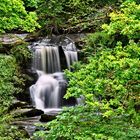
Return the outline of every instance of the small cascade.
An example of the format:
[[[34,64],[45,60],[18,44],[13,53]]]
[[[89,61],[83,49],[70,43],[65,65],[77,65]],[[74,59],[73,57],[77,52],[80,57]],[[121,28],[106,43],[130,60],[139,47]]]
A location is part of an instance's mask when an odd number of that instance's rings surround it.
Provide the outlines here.
[[[71,39],[67,37],[62,43],[62,48],[63,48],[67,63],[67,66],[69,70],[71,70],[71,66],[74,62],[78,61],[78,56],[75,44]]]
[[[33,54],[33,60],[32,69],[36,71],[38,75],[38,79],[37,82],[30,87],[30,94],[32,101],[33,105],[38,109],[44,110],[52,108],[58,109],[65,105],[74,105],[76,101],[75,99],[69,100],[66,104],[66,102],[63,98],[66,92],[67,86],[67,82],[65,78],[64,77],[64,73],[61,72],[61,61],[60,56],[61,58],[59,51],[60,51],[59,47],[62,46],[62,50],[65,55],[66,64],[68,69],[71,70],[71,66],[74,62],[78,60],[76,48],[74,43],[71,39],[67,38],[64,38],[64,39],[60,41],[57,44],[53,42],[49,39],[44,39],[41,41],[35,43],[29,48],[32,50]]]
[[[43,46],[39,45],[35,47],[34,46],[33,59],[33,69],[37,70],[41,70],[48,73],[60,72],[61,70],[60,65],[60,61],[58,47],[56,46]]]
[[[59,54],[58,47],[57,46],[55,47],[46,47],[46,51],[47,61],[47,72],[49,73],[60,72],[61,70]],[[45,65],[44,66],[45,68]]]
[[[64,90],[66,90],[66,82],[63,77],[62,75],[64,75],[61,73],[55,73],[53,74],[42,74],[38,79],[36,83],[30,87],[30,93],[33,103],[34,106],[38,109],[42,109],[42,110],[46,108],[57,108],[61,107],[61,103],[59,98],[60,98],[61,94],[60,96],[61,87]],[[65,86],[61,86],[62,82]],[[57,74],[57,76],[55,75]]]

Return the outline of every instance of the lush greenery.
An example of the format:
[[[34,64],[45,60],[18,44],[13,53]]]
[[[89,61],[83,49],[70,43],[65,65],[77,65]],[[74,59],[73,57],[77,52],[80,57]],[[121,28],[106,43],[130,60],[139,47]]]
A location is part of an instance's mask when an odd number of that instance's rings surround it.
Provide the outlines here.
[[[16,62],[16,60],[14,57],[6,55],[0,55],[0,105],[1,103],[0,110],[0,139],[5,140],[11,140],[19,137],[23,135],[18,135],[21,133],[17,131],[16,132],[16,128],[9,125],[8,124],[11,119],[12,121],[12,117],[8,115],[6,115],[8,108],[11,104],[13,99],[14,99],[14,94],[20,93],[22,90],[21,86],[22,87],[23,87],[24,81],[20,73],[20,71],[19,67]]]
[[[42,126],[46,128],[44,131],[39,131],[33,135],[33,139],[58,140],[108,140],[136,140],[140,139],[140,56],[140,7],[139,0],[61,0],[63,1],[53,0],[49,1],[43,0],[0,0],[0,33],[12,32],[16,31],[21,32],[31,32],[39,30],[39,28],[44,31],[52,33],[95,32],[86,37],[84,40],[85,44],[82,50],[84,54],[85,58],[83,62],[76,63],[74,67],[75,72],[65,71],[68,81],[69,79],[68,91],[64,98],[75,97],[84,97],[83,105],[68,108],[64,108],[63,112],[59,114],[55,120]],[[1,140],[23,139],[23,135],[17,131],[15,127],[11,127],[8,129],[12,116],[6,115],[9,106],[14,98],[15,93],[20,93],[25,83],[21,70],[20,65],[24,66],[30,57],[30,54],[25,44],[15,46],[9,49],[8,55],[4,54],[0,54],[0,138]]]
[[[96,140],[100,139],[105,140],[132,140],[130,139],[137,140],[140,138],[140,107],[140,61],[140,45],[138,37],[139,37],[140,26],[139,25],[140,22],[139,17],[139,5],[132,1],[125,1],[120,7],[119,11],[113,12],[110,14],[111,18],[110,17],[111,22],[102,26],[104,30],[99,33],[99,32],[89,35],[84,48],[85,55],[88,57],[84,64],[79,63],[75,64],[75,72],[66,71],[67,78],[69,79],[69,87],[65,98],[68,98],[72,96],[77,97],[83,96],[85,99],[84,105],[79,106],[68,109],[66,108],[61,114],[57,116],[57,119],[43,126],[48,130],[44,131],[41,131],[35,134],[35,138],[51,139],[62,140],[74,140],[72,139],[81,140],[87,139],[90,140],[94,139]]]
[[[10,54],[12,54],[12,56],[16,59],[16,63],[24,68],[26,68],[27,65],[29,60],[30,60],[31,56],[31,52],[29,50],[27,46],[28,46],[28,43],[22,43],[24,44],[13,46],[15,47],[12,47],[11,51],[10,49]]]
[[[95,54],[97,55],[89,59],[89,64],[81,66],[76,72],[72,73],[67,71],[67,75],[70,80],[69,85],[68,91],[66,97],[72,97],[70,96],[80,97],[82,94],[85,98],[85,106],[81,106],[73,108],[69,110],[68,109],[58,116],[56,120],[47,125],[50,129],[46,135],[46,131],[41,133],[39,131],[39,136],[44,137],[44,139],[75,139],[80,140],[89,139],[112,139],[130,140],[132,139],[137,140],[140,136],[140,124],[139,126],[140,118],[139,110],[137,110],[137,106],[140,105],[139,99],[140,95],[140,57],[140,47],[132,41],[127,46],[123,47],[119,41],[117,45],[114,49],[104,49]]]
[[[99,0],[62,0],[61,2],[58,0],[47,1],[43,0],[39,7],[38,6],[37,13],[39,18],[39,22],[41,26],[45,28],[45,30],[47,30],[51,32],[60,33],[78,32],[91,31],[95,31],[96,29],[100,29],[100,25],[103,23],[108,21],[108,15],[113,8],[117,6],[114,5],[114,3],[120,4],[118,0],[107,0],[103,1]]]
[[[18,86],[22,84],[22,79],[19,78],[20,76],[19,70],[14,57],[13,57],[6,55],[0,55],[0,68],[1,66],[0,73],[0,104],[2,105],[4,105],[0,107],[3,109],[5,108],[3,107],[9,105],[11,100],[12,100],[12,95],[16,92],[20,92],[21,89]]]
[[[113,34],[120,33],[120,34],[128,36],[129,40],[131,38],[135,39],[140,37],[140,31],[139,33],[140,25],[140,5],[138,5],[134,2],[131,2],[128,1],[124,2],[121,6],[121,7],[120,11],[116,11],[115,13],[115,11],[110,14],[111,19],[111,23],[109,25],[105,24],[104,23],[103,27],[108,34],[113,35]]]
[[[0,32],[2,33],[4,32],[13,30],[18,29],[21,31],[26,31],[30,32],[34,31],[36,27],[39,27],[39,24],[36,22],[37,18],[36,13],[34,12],[27,12],[25,9],[24,4],[22,0],[1,0],[0,3]]]
[[[102,28],[100,28],[103,23],[107,23],[109,20],[108,16],[110,12],[115,11],[110,15],[114,22],[118,20],[118,28],[123,28],[125,29],[121,31],[125,34],[128,30],[132,32],[131,34],[133,34],[133,26],[131,26],[131,24],[135,24],[136,31],[136,33],[139,25],[138,21],[139,19],[139,7],[135,8],[135,3],[131,3],[129,7],[131,10],[127,11],[123,15],[120,11],[117,13],[115,12],[118,7],[124,0],[103,0],[105,1],[99,0],[62,0],[61,2],[57,0],[45,1],[47,0],[5,0],[1,2],[0,3],[0,11],[1,9],[0,18],[0,32],[7,32],[13,30],[24,31],[31,32],[35,30],[35,29],[44,28],[44,30],[51,32],[59,33],[80,32],[86,31],[91,32],[101,29]],[[120,14],[120,18],[119,19],[113,19],[113,17],[116,17],[115,14]],[[123,6],[122,4],[122,11],[126,9],[127,7],[125,3]],[[137,22],[133,23],[130,21],[134,19],[137,18]],[[129,27],[125,28],[124,27],[126,22],[130,25]],[[112,21],[112,29],[109,31],[111,32],[113,31],[114,26]],[[137,12],[136,17],[133,17],[133,13]],[[123,24],[119,24],[120,21],[124,21],[124,23]],[[109,27],[105,26],[106,30],[110,28]],[[127,2],[130,3],[131,0]]]
[[[68,109],[64,109],[63,113],[57,116],[57,119],[53,121],[48,124],[44,125],[42,125],[48,129],[45,131],[41,131],[37,133],[36,134],[34,139],[42,138],[45,140],[50,140],[48,139],[57,140],[86,140],[84,139],[91,140],[119,140],[117,139],[124,140],[138,140],[140,136],[140,130],[138,126],[132,125],[134,124],[130,121],[129,116],[125,115],[123,116],[113,117],[113,116],[108,118],[99,113],[97,109],[90,106],[79,106],[75,107],[72,107]]]
[[[45,30],[51,32],[60,33],[64,32],[65,33],[73,32],[94,31],[97,29],[99,29],[101,24],[107,22],[108,20],[108,15],[116,6],[114,5],[118,5],[120,4],[119,0],[107,0],[103,1],[99,0],[62,0],[61,2],[58,0],[53,0],[49,1],[43,0],[5,0],[1,2],[0,3],[0,11],[1,9],[0,18],[0,32],[7,32],[13,30],[24,31],[31,32],[41,27]]]

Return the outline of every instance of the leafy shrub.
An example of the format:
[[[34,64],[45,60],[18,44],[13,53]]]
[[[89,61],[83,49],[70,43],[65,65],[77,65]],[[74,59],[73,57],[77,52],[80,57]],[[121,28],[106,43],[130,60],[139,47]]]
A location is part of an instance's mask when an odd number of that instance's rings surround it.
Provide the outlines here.
[[[26,135],[24,131],[20,130],[18,130],[16,126],[10,125],[9,122],[12,122],[13,119],[12,116],[8,115],[10,114],[6,115],[6,114],[0,117],[0,140],[17,140],[15,139],[21,140],[21,138],[25,140],[27,140],[26,137]],[[0,111],[1,113],[1,109],[0,107]]]
[[[39,24],[36,22],[37,18],[36,13],[34,12],[29,12],[29,13],[26,11],[24,5],[23,7],[23,3],[22,0],[4,0],[0,2],[0,32],[3,32],[15,29],[17,29],[30,32],[34,31],[35,29],[39,27]]]
[[[21,0],[24,2],[24,6],[28,8],[38,8],[38,4],[39,4],[41,0]]]
[[[21,90],[20,87],[16,87],[23,84],[23,79],[22,79],[20,74],[19,71],[18,64],[17,66],[16,62],[15,58],[14,58],[10,56],[4,55],[0,55],[0,102],[1,106],[3,109],[3,111],[5,107],[8,107],[13,98],[13,95],[16,91],[18,94]],[[2,113],[1,111],[0,113]]]
[[[58,0],[47,1],[43,0],[39,7],[38,6],[37,13],[39,18],[39,22],[42,27],[45,27],[46,30],[53,31],[56,33],[59,33],[59,31],[62,31],[66,33],[73,32],[91,31],[95,31],[96,29],[100,29],[100,25],[108,21],[108,17],[107,15],[111,12],[110,8],[110,6],[113,10],[115,6],[111,6],[116,2],[118,2],[118,0],[108,1],[87,0],[62,0],[61,2]]]
[[[7,110],[11,103],[14,98],[14,94],[16,93],[16,94],[22,91],[21,87],[24,85],[24,81],[20,73],[19,67],[16,62],[16,60],[14,57],[6,55],[0,55],[0,140],[12,140],[19,139],[24,137],[19,130],[18,131],[16,127],[10,125],[9,122],[13,119],[11,118],[13,117],[8,114],[6,115]]]
[[[127,1],[122,4],[120,8],[120,11],[115,11],[111,13],[110,12],[111,21],[109,25],[106,24],[102,25],[103,29],[110,35],[117,34],[121,34],[127,36],[128,36],[129,39],[135,39],[139,38],[140,34],[140,4],[136,4],[136,2],[132,0],[132,1],[127,0]]]
[[[102,104],[107,104],[109,108],[108,107],[109,110],[111,105],[112,106],[117,109],[122,109],[122,114],[124,110],[126,112],[124,113],[133,114],[134,116],[135,112],[134,107],[136,104],[140,104],[139,100],[140,82],[140,75],[139,77],[140,69],[140,60],[139,62],[140,54],[140,50],[139,45],[130,40],[130,44],[124,47],[123,48],[119,42],[115,49],[105,49],[97,53],[95,57],[91,57],[89,60],[89,64],[81,66],[81,68],[76,72],[72,73],[67,71],[67,75],[70,80],[69,82],[69,86],[68,91],[66,97],[75,96],[75,97],[79,97],[80,95],[84,95],[86,99],[86,103],[95,105],[93,103],[99,100]]]
[[[85,55],[85,57],[90,57],[92,55],[94,56],[97,52],[104,48],[110,47],[111,48],[115,47],[116,42],[113,35],[112,37],[106,33],[102,32],[94,32],[96,33],[92,33],[88,35],[82,40],[85,42],[85,46],[83,46],[83,50],[82,48],[81,52],[82,50]]]
[[[105,33],[96,33],[90,36],[87,40],[87,46],[85,49],[88,56],[88,64],[82,64],[78,63],[75,68],[75,72],[66,71],[66,74],[69,81],[69,85],[67,93],[64,98],[84,96],[85,102],[83,106],[78,106],[64,109],[64,110],[61,114],[57,116],[57,119],[47,124],[42,125],[46,130],[35,133],[34,138],[36,139],[41,138],[47,140],[51,139],[56,140],[100,140],[138,140],[140,137],[140,108],[135,106],[140,106],[140,49],[140,44],[138,43],[139,29],[138,27],[139,25],[139,17],[136,15],[139,14],[139,6],[134,2],[128,1],[122,4],[123,8],[121,8],[120,14],[115,14],[109,25],[104,25]],[[125,36],[129,40],[122,39],[123,42],[118,42],[116,43],[114,38],[117,34]],[[128,20],[128,24],[124,24],[125,20],[123,21],[121,17]],[[122,31],[126,28],[131,29],[127,33]],[[131,23],[128,18],[131,14],[132,18],[130,16]],[[110,41],[110,35],[114,37]],[[135,8],[134,12],[130,10]],[[129,27],[134,25],[134,27],[130,28]]]
[[[46,130],[44,131],[40,131],[35,133],[33,139],[38,140],[36,139],[51,140],[119,140],[117,139],[124,140],[138,140],[140,136],[140,128],[135,127],[130,121],[129,123],[129,117],[124,115],[124,116],[115,117],[105,118],[94,108],[89,106],[75,106],[77,107],[65,108],[63,112],[57,116],[57,119],[47,124],[38,125],[46,128]]]
[[[26,66],[26,65],[30,59],[31,58],[31,54],[27,46],[29,44],[25,43],[23,44],[14,46],[10,51],[10,52],[13,56],[14,57],[16,58],[16,62],[23,67]]]

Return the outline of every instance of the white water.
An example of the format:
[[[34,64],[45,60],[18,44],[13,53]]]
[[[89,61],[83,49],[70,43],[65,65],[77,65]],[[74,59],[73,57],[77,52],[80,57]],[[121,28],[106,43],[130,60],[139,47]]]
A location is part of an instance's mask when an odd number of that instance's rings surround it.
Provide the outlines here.
[[[61,70],[59,54],[58,47],[56,46],[43,46],[39,45],[36,47],[34,47],[35,51],[34,49],[33,56],[33,69],[37,70],[41,70],[48,73],[60,72]]]
[[[71,66],[74,62],[78,61],[77,54],[77,52],[71,51],[64,51],[66,57],[67,65],[68,69],[71,70]]]
[[[58,80],[57,80],[51,75],[44,74],[40,76],[36,83],[37,84],[35,84],[30,87],[30,91],[31,97],[36,108],[39,109],[45,109],[46,107],[49,108],[57,108],[59,105],[59,101],[57,100],[59,95],[59,84]]]
[[[69,70],[71,70],[71,66],[74,62],[78,61],[78,57],[76,48],[75,44],[71,39],[67,38],[63,41],[65,41],[65,43],[62,43],[62,48],[63,48],[67,63],[67,66]]]
[[[41,42],[33,44],[33,64],[32,68],[38,73],[38,79],[36,83],[30,87],[30,93],[33,105],[38,109],[40,109],[46,111],[46,112],[51,109],[55,110],[59,110],[63,105],[64,103],[63,97],[66,92],[67,85],[67,81],[65,80],[64,75],[61,71],[61,64],[60,59],[59,50],[58,46],[60,45],[49,44],[48,40],[44,40]],[[78,60],[76,48],[74,43],[70,40],[70,41],[67,39],[63,41],[65,41],[65,45],[62,45],[63,50],[65,55],[65,57],[67,64],[68,69],[71,70],[71,66],[73,63],[74,62]]]
[[[46,47],[46,51],[47,55],[46,53],[47,59],[47,72],[49,73],[60,72],[61,70],[59,53],[57,45],[56,47]],[[46,66],[44,63],[44,68]]]

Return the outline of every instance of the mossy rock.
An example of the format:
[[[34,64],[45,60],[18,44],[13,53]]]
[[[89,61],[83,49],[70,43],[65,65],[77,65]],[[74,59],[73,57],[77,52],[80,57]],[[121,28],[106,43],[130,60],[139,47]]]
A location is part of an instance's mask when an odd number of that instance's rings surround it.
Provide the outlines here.
[[[25,37],[28,35],[24,34],[23,35],[21,34],[2,34],[4,35],[0,35],[0,53],[5,53],[9,51],[7,50],[9,50],[13,47],[18,45],[26,43],[25,42]]]

